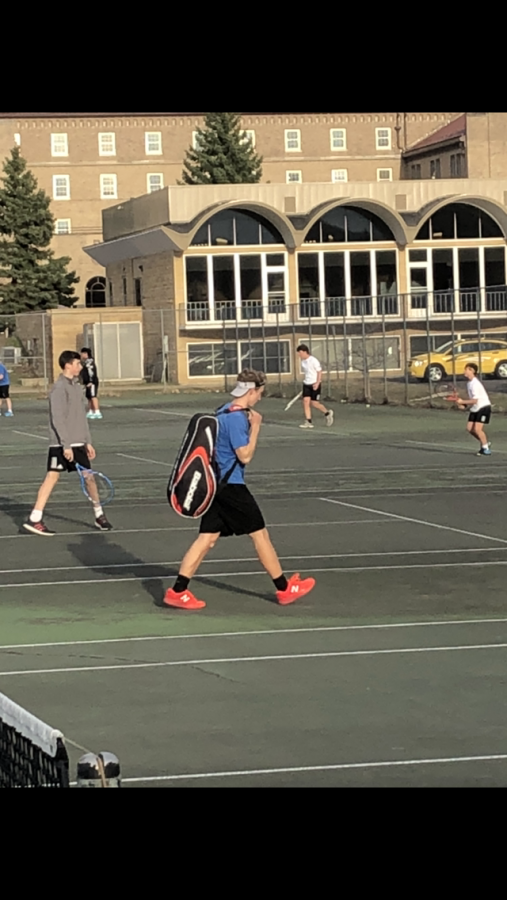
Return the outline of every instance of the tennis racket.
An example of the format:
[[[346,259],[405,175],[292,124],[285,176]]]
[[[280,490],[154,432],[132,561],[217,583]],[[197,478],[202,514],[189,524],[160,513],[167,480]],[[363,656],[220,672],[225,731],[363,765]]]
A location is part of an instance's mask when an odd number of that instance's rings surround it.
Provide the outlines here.
[[[100,502],[100,505],[105,505],[111,502],[114,497],[114,487],[111,481],[102,473],[83,467],[76,462],[76,469],[80,478],[81,488],[86,498],[93,503]],[[97,496],[92,495],[96,492]]]
[[[302,392],[301,390],[287,405],[284,411],[288,411],[302,396]]]

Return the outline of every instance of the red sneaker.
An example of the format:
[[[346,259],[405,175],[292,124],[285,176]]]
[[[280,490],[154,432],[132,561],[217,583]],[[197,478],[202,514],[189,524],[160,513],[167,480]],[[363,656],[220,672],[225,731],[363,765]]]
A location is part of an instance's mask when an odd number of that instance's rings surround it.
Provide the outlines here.
[[[166,593],[163,601],[164,605],[181,609],[194,610],[201,609],[206,607],[206,603],[197,599],[191,592],[187,590],[179,593],[176,593],[173,589],[169,589]]]
[[[43,520],[37,523],[33,523],[29,518],[23,525],[24,529],[32,533],[47,536],[52,536],[56,533],[52,531],[44,524]]]
[[[309,578],[301,580],[299,573],[290,577],[286,591],[277,591],[276,595],[279,605],[288,605],[294,602],[298,599],[311,591],[315,585],[315,579]]]

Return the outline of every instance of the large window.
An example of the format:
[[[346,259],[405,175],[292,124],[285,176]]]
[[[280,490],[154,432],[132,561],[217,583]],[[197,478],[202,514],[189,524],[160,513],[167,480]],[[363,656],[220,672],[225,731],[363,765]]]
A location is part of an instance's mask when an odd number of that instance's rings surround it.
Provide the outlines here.
[[[453,248],[435,247],[409,251],[409,262],[411,305],[412,310],[426,310],[430,299],[429,309],[439,314],[505,311],[507,307],[507,301],[505,281],[506,277],[506,246],[487,247],[483,246],[466,246]]]
[[[263,371],[268,374],[290,373],[290,341],[268,341],[256,341],[220,342],[188,345],[188,369],[190,377],[215,377],[227,374],[234,376],[242,369],[246,367]]]
[[[318,243],[322,244],[335,243],[345,243],[391,241],[395,240],[394,236],[389,227],[376,215],[368,211],[357,208],[345,206],[338,206],[329,211],[311,227],[305,238],[305,243]]]
[[[267,317],[287,316],[287,266],[285,253],[260,253],[256,254],[222,254],[203,256],[187,256],[186,261],[186,285],[187,291],[186,314],[188,322],[260,319]]]
[[[284,245],[283,238],[279,231],[265,218],[255,213],[234,209],[229,209],[218,213],[200,227],[192,242],[192,246],[236,246],[274,244]]]
[[[358,251],[299,253],[298,258],[299,286],[299,313],[302,318],[317,317],[376,315],[397,315],[399,311],[396,250],[366,250]]]
[[[484,238],[501,238],[503,235],[497,223],[487,213],[469,204],[458,203],[447,205],[438,211],[422,226],[417,235],[416,240],[446,240]]]

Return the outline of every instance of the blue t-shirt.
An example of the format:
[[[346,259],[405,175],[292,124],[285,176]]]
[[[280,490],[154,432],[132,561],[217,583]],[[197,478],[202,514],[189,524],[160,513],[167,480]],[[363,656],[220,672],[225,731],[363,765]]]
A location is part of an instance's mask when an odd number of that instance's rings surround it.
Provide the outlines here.
[[[5,376],[0,380],[0,387],[10,385],[10,380],[8,371],[2,363],[0,363],[0,375],[1,375]]]
[[[250,437],[250,426],[248,418],[244,411],[239,411],[221,415],[221,411],[226,409],[233,405],[229,402],[219,409],[217,413],[219,425],[215,459],[218,465],[221,479],[223,478],[232,467],[237,458],[235,450],[248,445]],[[232,484],[244,484],[244,464],[238,463],[227,483]]]

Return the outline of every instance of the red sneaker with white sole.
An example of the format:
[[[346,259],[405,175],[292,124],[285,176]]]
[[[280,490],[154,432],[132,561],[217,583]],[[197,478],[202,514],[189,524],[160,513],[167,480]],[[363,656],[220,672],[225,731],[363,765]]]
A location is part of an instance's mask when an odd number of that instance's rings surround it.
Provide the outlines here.
[[[298,573],[290,577],[286,591],[277,591],[276,595],[279,605],[288,605],[294,602],[301,597],[309,593],[315,586],[315,579],[309,578],[301,580],[299,573]]]
[[[181,609],[194,610],[201,609],[206,607],[206,602],[199,600],[188,590],[178,593],[176,593],[173,589],[169,589],[166,593],[163,601],[164,605]]]

